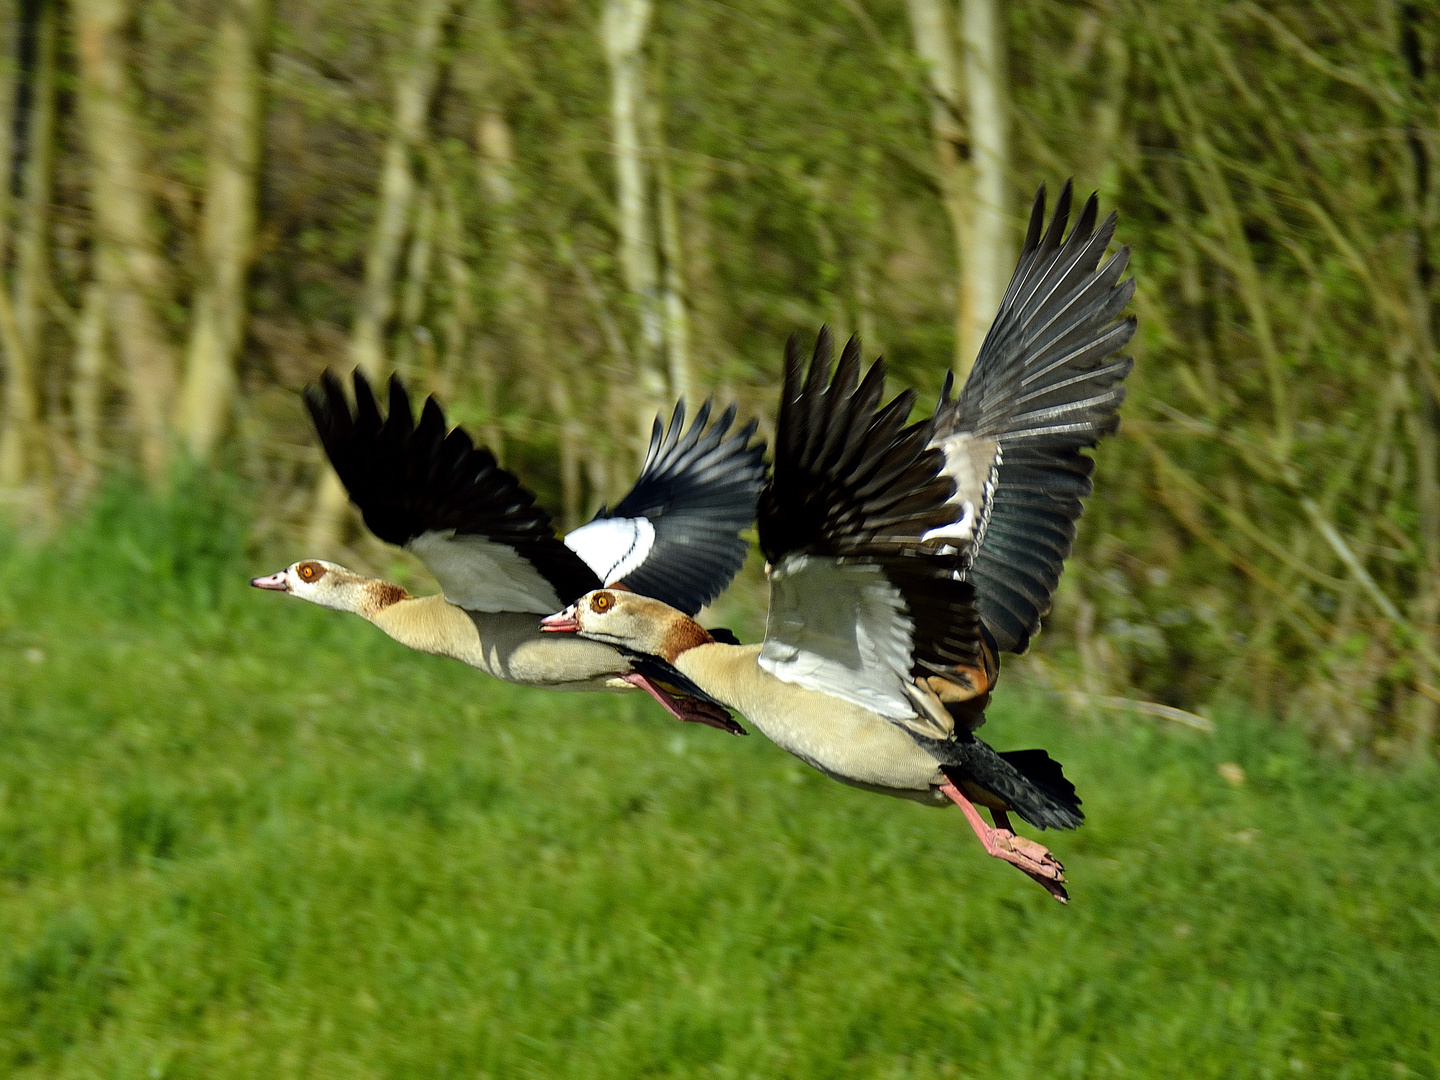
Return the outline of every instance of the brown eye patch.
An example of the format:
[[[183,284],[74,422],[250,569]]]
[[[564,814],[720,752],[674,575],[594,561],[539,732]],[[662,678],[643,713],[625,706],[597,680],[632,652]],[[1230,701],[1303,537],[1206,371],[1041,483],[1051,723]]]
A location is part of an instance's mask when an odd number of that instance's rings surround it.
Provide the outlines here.
[[[613,595],[607,592],[600,592],[595,595],[590,602],[591,610],[595,613],[602,614],[609,610],[614,604],[614,599]]]
[[[309,561],[298,564],[297,572],[302,581],[313,583],[321,579],[327,571],[326,567],[317,562]]]

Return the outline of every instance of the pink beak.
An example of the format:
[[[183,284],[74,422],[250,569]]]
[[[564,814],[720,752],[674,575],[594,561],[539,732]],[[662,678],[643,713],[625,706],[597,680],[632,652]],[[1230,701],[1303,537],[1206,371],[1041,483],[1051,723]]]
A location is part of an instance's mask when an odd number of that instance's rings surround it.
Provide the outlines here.
[[[578,632],[580,628],[575,606],[573,605],[558,613],[543,618],[541,622],[542,632]]]
[[[258,577],[251,580],[250,584],[257,588],[276,591],[289,592],[290,588],[285,570],[266,577]]]

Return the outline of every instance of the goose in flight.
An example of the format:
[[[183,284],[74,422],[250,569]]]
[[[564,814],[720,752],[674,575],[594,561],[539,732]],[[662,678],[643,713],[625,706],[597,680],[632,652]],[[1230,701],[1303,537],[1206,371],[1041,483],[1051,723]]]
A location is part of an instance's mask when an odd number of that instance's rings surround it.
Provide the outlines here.
[[[726,438],[736,416],[733,406],[708,427],[712,404],[707,400],[686,430],[684,403],[677,404],[667,429],[656,419],[647,456],[633,489],[616,506],[560,539],[532,493],[461,429],[450,430],[437,400],[428,398],[417,424],[403,382],[392,376],[385,417],[365,376],[354,372],[354,412],[338,379],[328,371],[305,391],[305,400],[326,453],[369,529],[380,539],[415,552],[437,580],[443,593],[415,598],[398,585],[364,576],[325,560],[307,559],[250,584],[360,615],[401,643],[422,652],[454,658],[506,681],[564,690],[645,690],[674,716],[744,734],[727,710],[665,665],[593,641],[544,635],[538,619],[597,587],[632,590],[692,616],[723,591],[745,560],[749,543],[739,535],[752,522],[764,474],[764,443],[751,445],[755,422]]]
[[[1084,818],[1074,787],[1043,749],[997,753],[976,735],[998,673],[999,651],[1022,652],[1046,615],[1091,482],[1092,459],[1081,451],[1116,429],[1131,359],[1115,355],[1133,335],[1135,319],[1120,317],[1133,293],[1126,247],[1101,264],[1115,227],[1114,214],[1096,228],[1096,200],[1089,199],[1066,237],[1072,192],[1067,182],[1047,230],[1044,226],[1044,189],[1037,195],[1024,248],[992,329],[957,400],[948,380],[933,418],[906,427],[915,395],[909,390],[881,408],[885,365],[876,360],[862,380],[860,346],[851,338],[833,375],[830,335],[822,330],[806,375],[797,341],[788,346],[773,471],[759,504],[759,533],[771,590],[763,644],[727,644],[655,598],[601,587],[544,621],[546,628],[656,657],[715,699],[745,715],[774,742],[838,781],[878,792],[960,809],[990,855],[1012,863],[1066,903],[1063,866],[1043,845],[1015,835],[1007,815],[1013,812],[1037,828],[1078,828]],[[976,804],[989,808],[994,826],[985,824]]]

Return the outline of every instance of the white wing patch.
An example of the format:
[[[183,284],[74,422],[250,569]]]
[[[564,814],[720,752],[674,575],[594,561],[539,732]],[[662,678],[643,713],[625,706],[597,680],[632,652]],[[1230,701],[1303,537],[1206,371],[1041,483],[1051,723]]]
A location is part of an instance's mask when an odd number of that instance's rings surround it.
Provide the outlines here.
[[[940,539],[958,541],[957,547],[973,541],[977,516],[974,503],[968,500],[961,504],[961,516],[955,522],[929,530],[922,535],[921,540],[928,541]]]
[[[549,614],[563,606],[553,585],[527,560],[511,547],[476,535],[455,535],[453,530],[424,532],[405,546],[417,555],[436,578],[447,600],[467,610],[488,613],[504,612]]]
[[[647,518],[599,518],[567,534],[562,541],[590,567],[606,586],[629,575],[645,561],[655,543],[655,528]]]
[[[877,565],[806,555],[792,555],[785,558],[770,574],[770,600],[765,639],[758,664],[780,680],[848,701],[893,720],[908,720],[916,715],[906,690],[912,664],[913,625],[903,598]]]
[[[956,490],[950,502],[959,511],[955,522],[928,531],[921,539],[956,541],[955,547],[969,546],[971,562],[981,543],[989,520],[998,478],[998,470],[1002,460],[1002,448],[997,440],[979,437],[967,432],[959,432],[944,437],[931,444],[942,449],[945,461],[941,471],[955,483]]]

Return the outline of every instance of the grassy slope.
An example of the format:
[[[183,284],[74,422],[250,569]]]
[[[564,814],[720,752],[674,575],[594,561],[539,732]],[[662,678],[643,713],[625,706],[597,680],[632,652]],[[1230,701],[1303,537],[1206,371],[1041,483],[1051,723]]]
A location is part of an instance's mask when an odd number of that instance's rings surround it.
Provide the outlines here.
[[[985,857],[959,817],[847,789],[808,770],[756,736],[743,740],[669,723],[645,700],[518,691],[451,664],[406,653],[357,620],[262,593],[225,596],[224,619],[108,585],[83,604],[53,582],[66,566],[32,560],[6,572],[0,614],[0,1074],[17,1076],[196,1077],[1120,1076],[1440,1076],[1440,853],[1435,772],[1398,776],[1333,769],[1275,730],[1230,720],[1215,739],[1131,722],[1089,721],[1002,694],[986,732],[1001,749],[1043,743],[1064,762],[1085,796],[1090,825],[1053,841],[1074,882],[1066,910],[1017,872]],[[1252,781],[1236,790],[1215,774],[1220,761],[1241,761]]]

